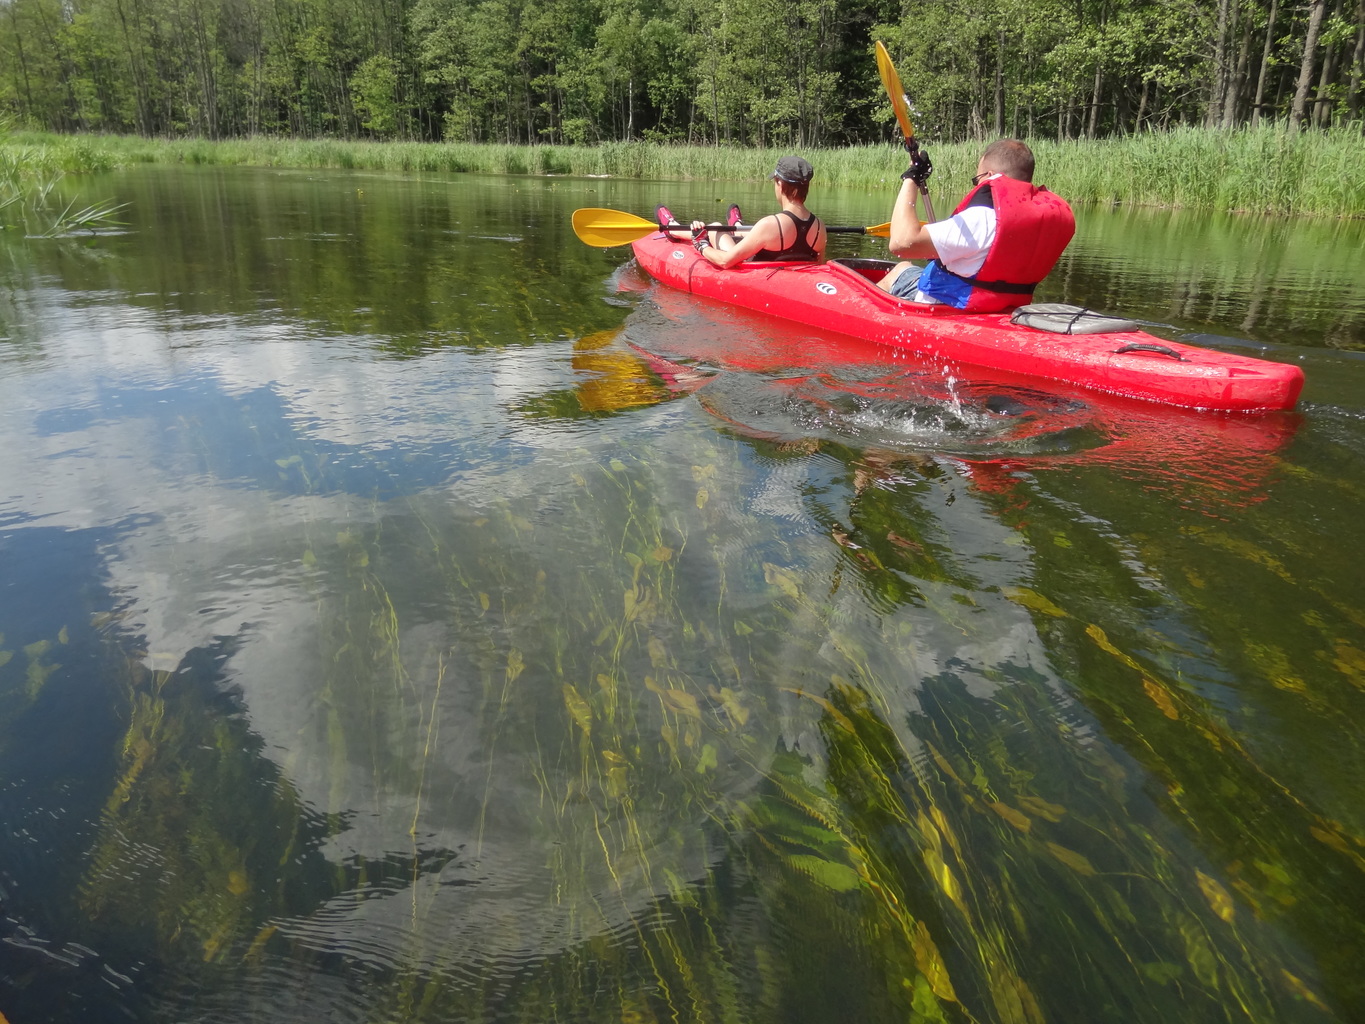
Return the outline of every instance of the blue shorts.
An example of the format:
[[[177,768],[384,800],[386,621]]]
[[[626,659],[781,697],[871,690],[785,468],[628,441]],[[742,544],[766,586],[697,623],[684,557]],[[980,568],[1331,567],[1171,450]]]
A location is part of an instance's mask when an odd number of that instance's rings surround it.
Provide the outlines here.
[[[905,269],[893,283],[889,293],[895,297],[908,301],[914,301],[915,296],[918,289],[918,282],[923,268],[911,265]]]

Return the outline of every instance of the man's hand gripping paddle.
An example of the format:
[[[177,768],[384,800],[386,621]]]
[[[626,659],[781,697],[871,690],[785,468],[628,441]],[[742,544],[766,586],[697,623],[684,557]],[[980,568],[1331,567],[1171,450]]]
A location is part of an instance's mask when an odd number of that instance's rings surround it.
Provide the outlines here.
[[[936,220],[927,183],[933,168],[927,154],[921,150],[914,134],[914,128],[909,116],[908,101],[888,52],[881,42],[877,41],[875,45],[876,58],[880,76],[903,134],[905,147],[910,156],[911,163],[903,177],[914,181],[924,201],[925,212],[929,221]]]

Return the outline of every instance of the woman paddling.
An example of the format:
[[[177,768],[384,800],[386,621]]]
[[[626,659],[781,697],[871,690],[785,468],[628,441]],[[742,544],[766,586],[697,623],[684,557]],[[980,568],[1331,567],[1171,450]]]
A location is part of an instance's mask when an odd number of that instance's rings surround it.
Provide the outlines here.
[[[779,159],[771,175],[775,197],[782,208],[780,212],[763,218],[740,234],[728,229],[744,225],[738,205],[730,206],[726,224],[709,225],[699,220],[692,222],[693,244],[704,259],[721,268],[726,268],[744,261],[818,262],[823,259],[826,243],[826,227],[804,206],[813,172],[812,165],[801,157],[785,156]],[[656,211],[661,225],[675,222],[666,207],[660,206]]]

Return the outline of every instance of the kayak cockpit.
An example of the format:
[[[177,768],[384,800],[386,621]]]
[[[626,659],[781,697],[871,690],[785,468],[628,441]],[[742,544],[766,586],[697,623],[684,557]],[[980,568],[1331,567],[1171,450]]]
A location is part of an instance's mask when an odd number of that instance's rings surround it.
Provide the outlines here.
[[[881,289],[878,284],[898,263],[894,261],[872,258],[851,257],[830,259],[825,266],[831,268],[838,268],[842,274],[867,287],[868,295],[885,309],[937,316],[952,316],[959,319],[971,314],[964,314],[962,310],[946,304],[917,302],[895,296]]]
[[[874,285],[881,281],[897,264],[893,261],[871,258],[849,257],[851,258],[836,258],[829,260],[829,264],[845,267]]]

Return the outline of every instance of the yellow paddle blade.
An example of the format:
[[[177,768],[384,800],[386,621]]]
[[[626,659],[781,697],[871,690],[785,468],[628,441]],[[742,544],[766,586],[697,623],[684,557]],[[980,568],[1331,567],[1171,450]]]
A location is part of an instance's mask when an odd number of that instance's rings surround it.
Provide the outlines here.
[[[914,128],[909,116],[908,101],[889,54],[884,45],[878,40],[875,45],[876,57],[879,73],[904,136],[908,140],[914,137]]]
[[[624,245],[645,237],[659,230],[658,224],[625,212],[598,208],[582,208],[572,213],[572,226],[579,239],[590,246],[606,248]]]
[[[873,226],[869,226],[863,229],[864,234],[877,237],[889,238],[890,229],[891,225],[889,221],[881,224]]]

